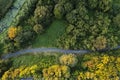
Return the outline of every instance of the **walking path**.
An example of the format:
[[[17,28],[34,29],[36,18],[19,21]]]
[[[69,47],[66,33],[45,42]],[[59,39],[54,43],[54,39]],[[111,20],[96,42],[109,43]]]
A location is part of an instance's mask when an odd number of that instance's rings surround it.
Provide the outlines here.
[[[92,52],[93,51],[87,50],[68,50],[56,48],[36,48],[34,49],[25,49],[14,53],[10,53],[6,55],[2,56],[2,59],[7,59],[12,57],[16,57],[16,56],[29,53],[34,53],[32,54],[45,52],[60,53],[66,53],[64,54],[73,53],[80,54],[84,54]],[[118,47],[111,49],[113,50],[120,49],[120,46],[116,46]],[[103,50],[103,52],[107,51],[107,49],[105,50]]]
[[[91,52],[87,50],[67,50],[55,48],[36,48],[34,49],[27,49],[19,51],[14,53],[10,53],[4,56],[2,56],[2,59],[7,59],[8,58],[15,57],[22,54],[31,53],[35,54],[36,53],[48,52],[57,53],[66,53],[64,54],[72,53],[83,54]]]

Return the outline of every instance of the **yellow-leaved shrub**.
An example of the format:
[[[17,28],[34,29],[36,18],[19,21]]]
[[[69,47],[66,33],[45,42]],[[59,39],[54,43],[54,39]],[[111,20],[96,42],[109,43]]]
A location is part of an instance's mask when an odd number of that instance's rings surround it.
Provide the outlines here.
[[[17,28],[15,27],[10,27],[8,30],[8,36],[10,39],[14,39],[16,37],[17,33]]]
[[[34,65],[29,67],[22,66],[19,68],[12,70],[11,69],[5,72],[2,77],[2,80],[10,80],[8,79],[13,80],[22,78],[31,77],[31,75],[34,79],[37,74],[36,72],[38,71],[39,67],[36,65]]]
[[[62,65],[54,65],[48,68],[44,69],[43,70],[43,76],[45,80],[55,80],[56,79],[57,80],[62,79],[66,79],[70,77],[70,68],[68,66]]]
[[[84,68],[88,69],[87,70],[83,72],[84,71],[80,72],[80,73],[78,77],[78,80],[89,80],[87,79],[94,80],[119,80],[120,79],[119,75],[120,77],[119,72],[120,74],[120,57],[109,56],[107,55],[103,55],[101,56],[92,56],[90,60],[83,62],[83,64],[82,64]]]
[[[66,65],[72,67],[73,67],[77,64],[78,60],[74,54],[66,54],[62,55],[59,59],[59,60],[62,65]]]

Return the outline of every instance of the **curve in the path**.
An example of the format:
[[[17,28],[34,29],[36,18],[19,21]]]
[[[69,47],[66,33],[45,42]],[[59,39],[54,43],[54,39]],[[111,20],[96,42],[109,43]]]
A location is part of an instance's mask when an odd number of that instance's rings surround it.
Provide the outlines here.
[[[7,59],[13,57],[15,57],[22,54],[31,53],[39,53],[46,52],[59,53],[66,53],[64,54],[71,53],[81,53],[79,54],[89,53],[91,51],[87,50],[67,50],[55,48],[37,48],[33,49],[27,49],[19,51],[14,53],[10,53],[4,56],[2,56],[2,59]]]

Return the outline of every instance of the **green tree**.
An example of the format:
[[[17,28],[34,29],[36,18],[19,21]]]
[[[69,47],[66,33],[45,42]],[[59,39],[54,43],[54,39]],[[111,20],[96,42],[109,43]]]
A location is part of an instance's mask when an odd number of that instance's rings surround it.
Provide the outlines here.
[[[85,2],[80,2],[76,5],[77,9],[76,7],[79,17],[78,15],[78,18],[82,17],[84,19],[87,14],[88,14],[88,10],[86,9]]]
[[[73,8],[73,4],[69,2],[68,2],[64,4],[64,9],[66,13],[70,12]]]
[[[14,43],[12,42],[8,42],[10,43],[5,43],[4,46],[4,53],[8,53],[16,51],[15,50]]]
[[[90,9],[95,9],[96,8],[98,4],[98,0],[87,0],[88,6]]]
[[[58,3],[64,4],[68,2],[71,2],[71,0],[58,0]]]
[[[98,37],[93,41],[93,45],[94,49],[98,50],[105,49],[107,46],[107,40],[104,36],[100,36]]]
[[[117,14],[116,17],[113,18],[113,20],[114,24],[120,27],[120,14]]]
[[[112,7],[113,0],[100,0],[99,3],[98,8],[102,10],[104,11],[102,12],[105,12],[111,9]]]
[[[7,71],[11,66],[11,62],[8,60],[0,60],[0,76],[1,78],[5,71]]]
[[[23,33],[23,37],[22,37],[25,44],[28,40],[29,43],[29,40],[33,39],[33,32],[31,31],[27,31]]]
[[[36,25],[35,24],[35,19],[32,15],[27,21],[26,23],[32,26]]]
[[[37,33],[42,33],[43,31],[43,26],[39,24],[36,24],[33,28],[33,30]]]
[[[56,4],[54,8],[54,14],[57,19],[61,19],[65,14],[64,6],[61,4]]]
[[[66,28],[66,33],[69,33],[67,34],[71,33],[75,26],[70,24],[67,26],[70,26]]]
[[[40,23],[45,24],[45,23],[48,24],[46,22],[48,21],[51,15],[49,9],[45,6],[38,6],[35,10],[34,14],[34,18],[37,25],[38,23],[42,24]]]
[[[78,20],[78,15],[79,17],[78,12],[75,8],[74,11],[73,9],[70,13],[66,14],[66,20],[71,24],[75,24]]]
[[[37,5],[41,6],[42,4],[42,6],[49,5],[54,5],[54,0],[39,0]]]

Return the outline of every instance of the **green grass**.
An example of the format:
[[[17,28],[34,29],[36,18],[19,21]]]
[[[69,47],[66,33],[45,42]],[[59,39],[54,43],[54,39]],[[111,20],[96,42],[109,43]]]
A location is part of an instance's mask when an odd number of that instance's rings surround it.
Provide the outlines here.
[[[56,53],[52,54],[52,53],[40,53],[40,54],[25,54],[25,55],[22,55],[11,59],[12,62],[12,66],[13,68],[18,68],[19,66],[31,66],[36,64],[38,64],[38,65],[42,65],[42,64],[48,64],[48,65],[57,64],[58,63],[58,56],[60,56],[60,54],[55,54]],[[55,54],[55,55],[54,54]]]
[[[25,54],[20,56],[14,57],[10,59],[12,62],[13,63],[11,63],[13,68],[17,68],[21,66],[31,66],[36,64],[39,65],[45,64],[44,65],[46,64],[47,66],[55,64],[59,64],[59,58],[62,54],[63,56],[63,53],[28,53],[30,54]],[[93,55],[96,56],[94,55],[98,56],[103,55],[116,56],[120,56],[119,52],[120,54],[120,49],[117,50],[116,50],[105,52],[100,53],[96,52],[90,53],[91,54],[86,54],[80,55],[82,54],[77,54],[78,60],[79,60],[78,64],[79,65],[75,67],[77,68],[81,69],[79,67],[81,64],[81,62],[84,56],[86,55],[93,56]]]
[[[46,31],[47,32],[42,33],[44,34],[38,35],[38,36],[34,42],[33,41],[32,47],[35,47],[33,48],[38,47],[55,47],[56,43],[56,41],[65,31],[66,26],[66,22],[62,20],[56,20],[52,22],[52,23]]]

